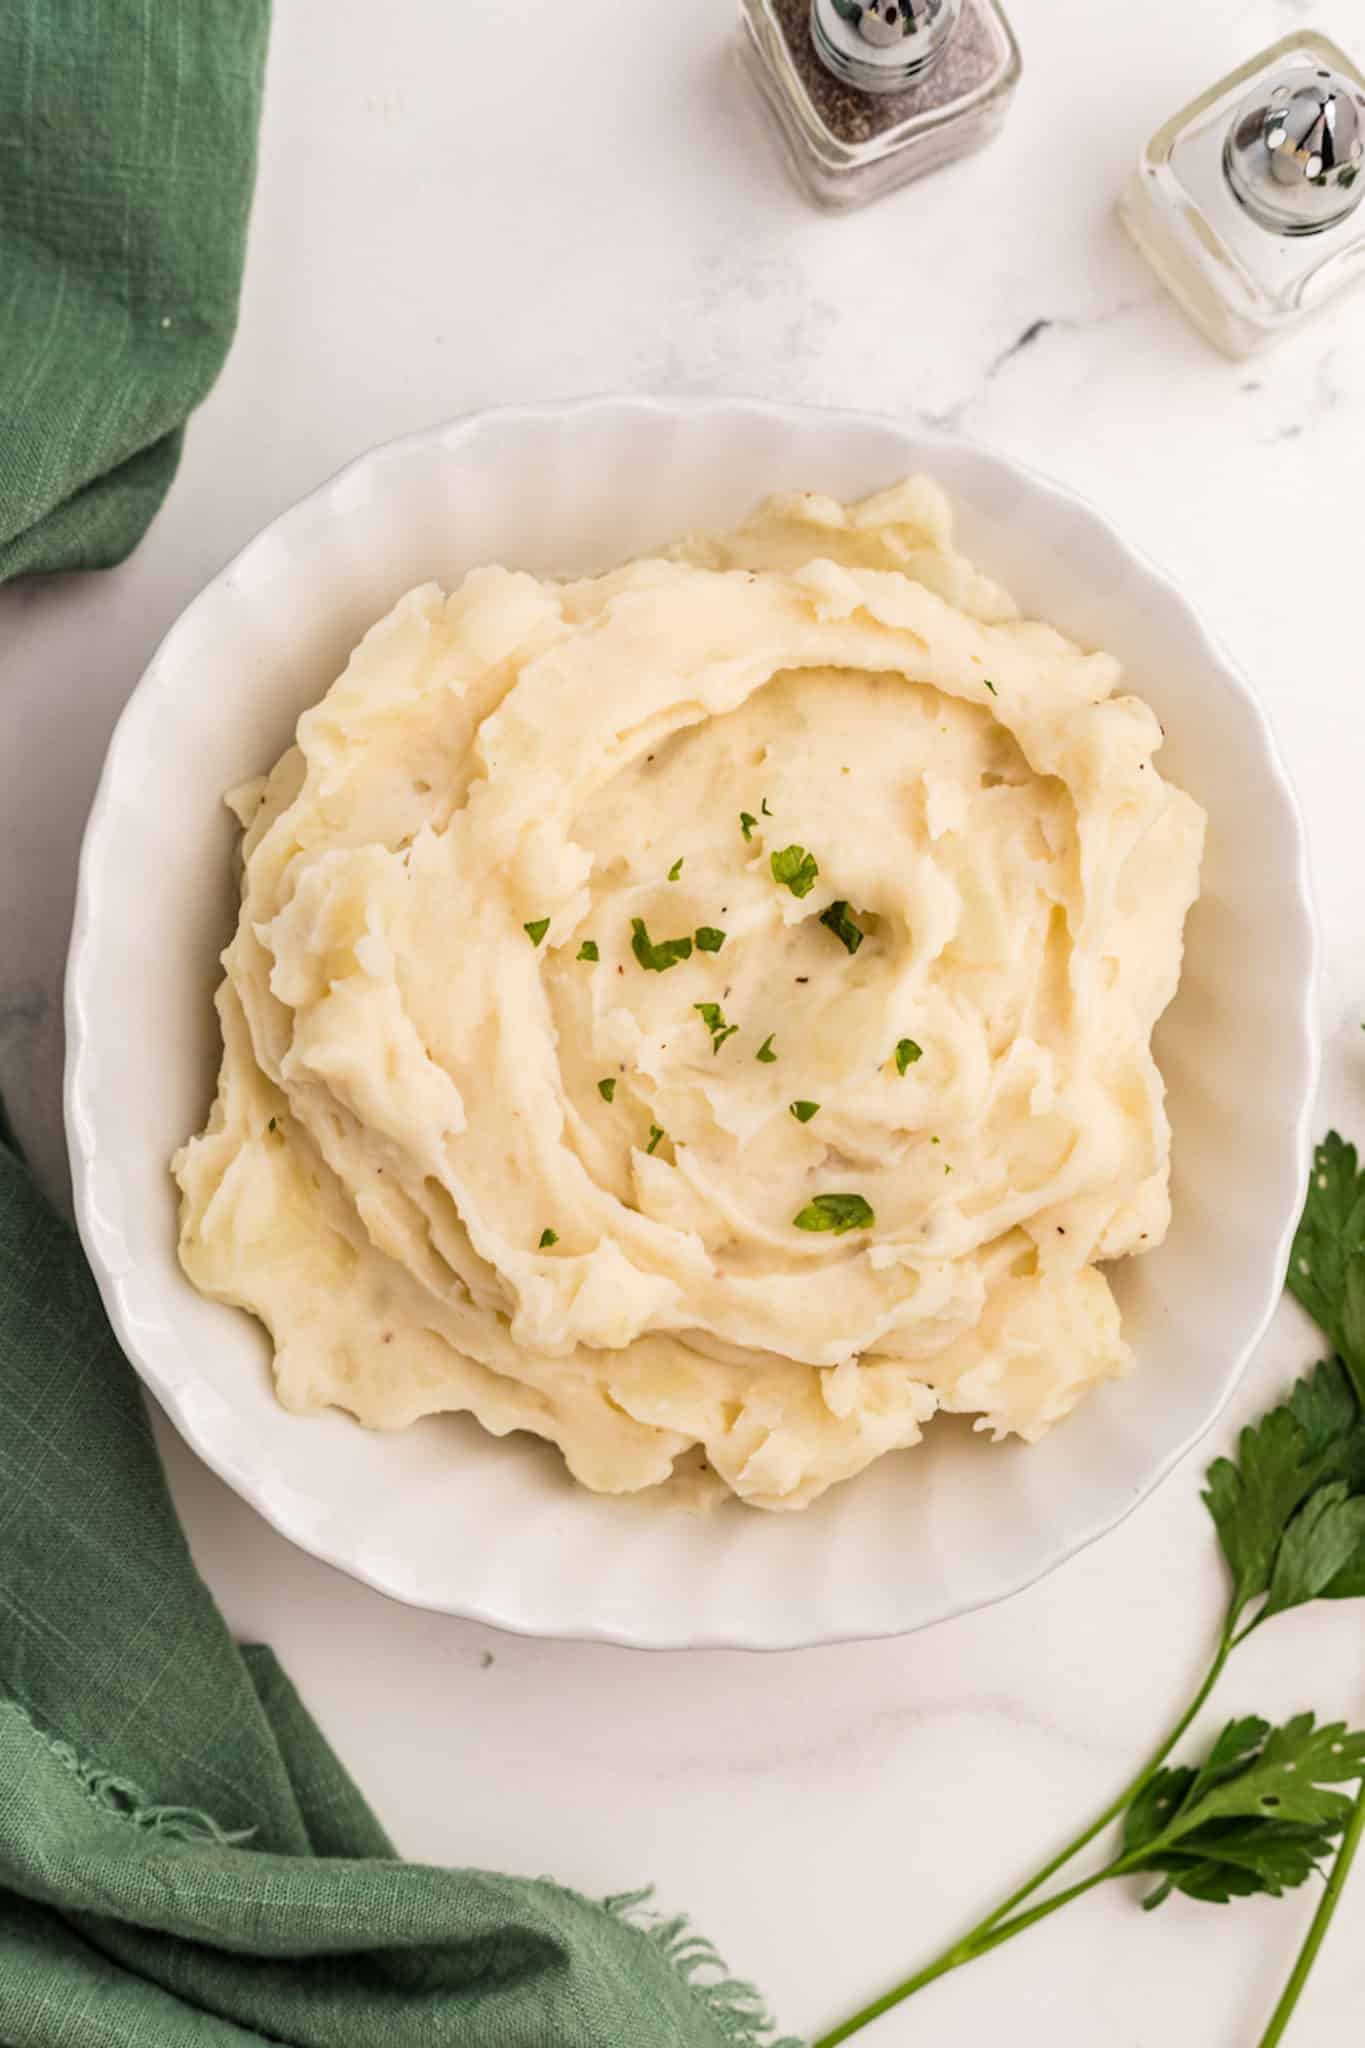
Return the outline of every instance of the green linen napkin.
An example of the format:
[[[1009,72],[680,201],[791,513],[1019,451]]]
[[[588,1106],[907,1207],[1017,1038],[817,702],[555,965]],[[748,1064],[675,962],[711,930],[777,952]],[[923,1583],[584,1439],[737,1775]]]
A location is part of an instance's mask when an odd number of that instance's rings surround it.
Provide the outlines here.
[[[714,1951],[680,1921],[648,1921],[642,1893],[598,1904],[548,1881],[403,1864],[268,1650],[235,1645],[195,1569],[170,1503],[136,1382],[113,1339],[75,1238],[0,1141],[0,2041],[8,2048],[230,2048],[258,2041],[324,2048],[700,2048],[767,2042],[772,2030],[751,1987],[726,1979]],[[445,1797],[458,1805],[461,1763],[444,1759]]]
[[[178,464],[184,423],[218,375],[235,327],[269,22],[269,0],[0,0],[0,582],[23,573],[110,566],[131,552],[164,498]]]

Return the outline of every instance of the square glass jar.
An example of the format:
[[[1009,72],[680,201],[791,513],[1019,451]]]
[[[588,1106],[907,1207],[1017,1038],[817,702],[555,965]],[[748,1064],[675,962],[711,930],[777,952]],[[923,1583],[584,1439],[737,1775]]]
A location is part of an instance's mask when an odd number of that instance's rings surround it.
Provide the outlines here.
[[[1311,233],[1278,232],[1259,223],[1237,198],[1224,167],[1224,146],[1235,117],[1257,85],[1295,67],[1336,71],[1365,91],[1365,74],[1339,46],[1318,32],[1305,30],[1290,34],[1220,81],[1173,117],[1153,136],[1118,204],[1122,220],[1164,284],[1210,340],[1228,354],[1242,358],[1268,343],[1365,275],[1365,206],[1360,206],[1337,225]]]
[[[814,49],[809,26],[811,0],[741,0],[741,56],[773,115],[798,182],[815,202],[832,210],[860,205],[986,144],[1002,125],[1022,69],[1018,45],[998,0],[965,0],[961,21],[948,47],[905,92],[862,93],[828,71]]]

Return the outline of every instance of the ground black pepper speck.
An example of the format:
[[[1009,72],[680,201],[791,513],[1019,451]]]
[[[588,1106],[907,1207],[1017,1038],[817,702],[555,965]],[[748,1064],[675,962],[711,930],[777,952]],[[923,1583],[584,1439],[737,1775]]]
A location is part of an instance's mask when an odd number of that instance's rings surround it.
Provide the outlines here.
[[[937,111],[978,90],[991,75],[997,64],[996,41],[977,0],[967,0],[956,32],[937,60],[909,90],[896,94],[859,93],[828,70],[817,55],[810,37],[810,0],[769,0],[772,15],[788,46],[793,62],[820,119],[835,138],[847,145],[865,144],[920,114]]]

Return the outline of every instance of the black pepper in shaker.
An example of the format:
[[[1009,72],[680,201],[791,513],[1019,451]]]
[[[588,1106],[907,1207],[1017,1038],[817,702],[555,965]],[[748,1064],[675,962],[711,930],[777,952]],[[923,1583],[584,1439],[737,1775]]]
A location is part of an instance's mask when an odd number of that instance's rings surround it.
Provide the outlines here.
[[[1002,124],[1021,71],[1018,46],[998,0],[741,0],[741,55],[775,118],[797,178],[811,199],[832,209],[858,205],[984,145]]]

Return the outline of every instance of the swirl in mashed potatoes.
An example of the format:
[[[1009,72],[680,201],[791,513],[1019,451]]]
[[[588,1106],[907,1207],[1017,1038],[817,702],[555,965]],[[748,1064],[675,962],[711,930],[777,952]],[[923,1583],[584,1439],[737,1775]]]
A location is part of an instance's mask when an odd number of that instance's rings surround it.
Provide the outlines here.
[[[795,1509],[920,1433],[939,1409],[1033,1442],[1130,1360],[1101,1262],[1157,1245],[1168,1226],[1169,1132],[1150,1033],[1175,990],[1202,848],[1203,813],[1153,767],[1162,731],[1147,705],[1117,691],[1119,665],[1032,621],[955,551],[941,493],[918,478],[849,508],[812,494],[771,499],[745,528],[583,581],[553,584],[497,567],[412,592],[371,630],[268,779],[233,796],[244,829],[241,913],[218,998],[225,1052],[211,1121],[178,1155],[184,1268],[205,1294],[249,1308],[270,1329],[279,1399],[299,1412],[335,1406],[384,1429],[442,1410],[551,1439],[586,1487],[620,1493],[706,1470],[755,1506]]]

